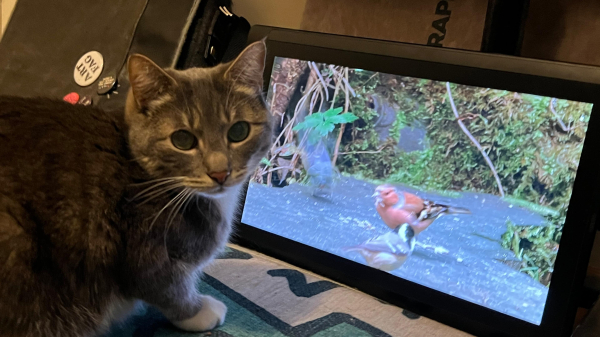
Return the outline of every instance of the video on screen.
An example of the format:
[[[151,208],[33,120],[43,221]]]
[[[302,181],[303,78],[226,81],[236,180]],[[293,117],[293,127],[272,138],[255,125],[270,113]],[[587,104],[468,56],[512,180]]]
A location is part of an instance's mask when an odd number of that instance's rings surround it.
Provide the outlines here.
[[[275,141],[251,179],[242,216],[243,223],[392,274],[396,276],[538,325],[541,321],[591,111],[592,104],[534,95],[402,76],[276,56],[266,101],[277,123]]]

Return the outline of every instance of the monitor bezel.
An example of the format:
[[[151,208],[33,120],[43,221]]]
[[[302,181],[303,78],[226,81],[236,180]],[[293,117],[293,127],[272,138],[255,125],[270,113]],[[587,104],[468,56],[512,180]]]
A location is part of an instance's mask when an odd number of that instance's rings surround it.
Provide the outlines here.
[[[600,205],[600,181],[597,174],[600,162],[593,152],[600,144],[600,121],[597,115],[600,108],[600,91],[600,69],[593,67],[416,45],[255,26],[250,35],[250,42],[266,37],[267,53],[265,72],[265,92],[268,88],[275,56],[299,59],[414,77],[562,98],[594,104],[569,207],[542,322],[539,326],[481,306],[332,254],[242,223],[241,216],[247,190],[245,185],[240,201],[242,206],[236,218],[234,242],[259,251],[349,286],[406,309],[478,336],[568,336],[571,332],[594,238],[597,211]]]

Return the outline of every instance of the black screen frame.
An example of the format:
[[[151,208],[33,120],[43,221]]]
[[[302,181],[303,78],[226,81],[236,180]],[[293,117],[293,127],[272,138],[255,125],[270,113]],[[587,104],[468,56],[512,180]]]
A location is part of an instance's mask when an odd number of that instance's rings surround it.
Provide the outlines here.
[[[541,325],[538,326],[398,277],[242,223],[240,210],[235,220],[236,232],[234,242],[314,272],[416,313],[479,336],[570,336],[595,234],[596,218],[600,203],[599,156],[593,153],[600,147],[600,69],[592,67],[415,45],[255,26],[250,35],[250,42],[266,37],[267,51],[264,88],[267,90],[275,56],[299,59],[414,77],[561,98],[594,104],[569,207],[551,284]],[[247,190],[246,184],[241,201],[243,207]]]

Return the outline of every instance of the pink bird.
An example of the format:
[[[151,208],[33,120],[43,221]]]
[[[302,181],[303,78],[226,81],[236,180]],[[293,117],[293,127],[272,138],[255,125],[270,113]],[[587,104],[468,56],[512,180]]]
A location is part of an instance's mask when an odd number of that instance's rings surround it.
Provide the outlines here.
[[[392,231],[368,240],[356,246],[344,248],[345,252],[359,252],[371,267],[386,271],[390,271],[400,268],[412,253],[416,244],[416,236],[444,214],[471,214],[468,209],[439,204],[407,192],[399,191],[394,187],[386,184],[377,187],[373,196],[377,197],[376,206],[377,211],[384,222]],[[434,247],[436,252],[443,247]]]
[[[415,232],[415,236],[427,228],[433,221],[446,214],[468,214],[472,213],[468,209],[459,207],[455,207],[437,203],[427,199],[423,199],[413,194],[403,191],[399,191],[393,185],[385,184],[377,187],[373,196],[376,197],[376,209],[383,221],[389,228],[393,229],[405,223],[410,225]]]

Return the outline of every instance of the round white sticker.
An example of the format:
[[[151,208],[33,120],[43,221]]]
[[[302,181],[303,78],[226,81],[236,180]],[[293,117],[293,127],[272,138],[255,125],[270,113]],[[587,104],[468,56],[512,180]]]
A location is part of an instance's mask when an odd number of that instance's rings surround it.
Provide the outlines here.
[[[96,81],[102,72],[104,63],[103,57],[99,52],[95,51],[90,51],[82,56],[77,62],[74,69],[74,79],[77,84],[83,87],[89,86]]]

